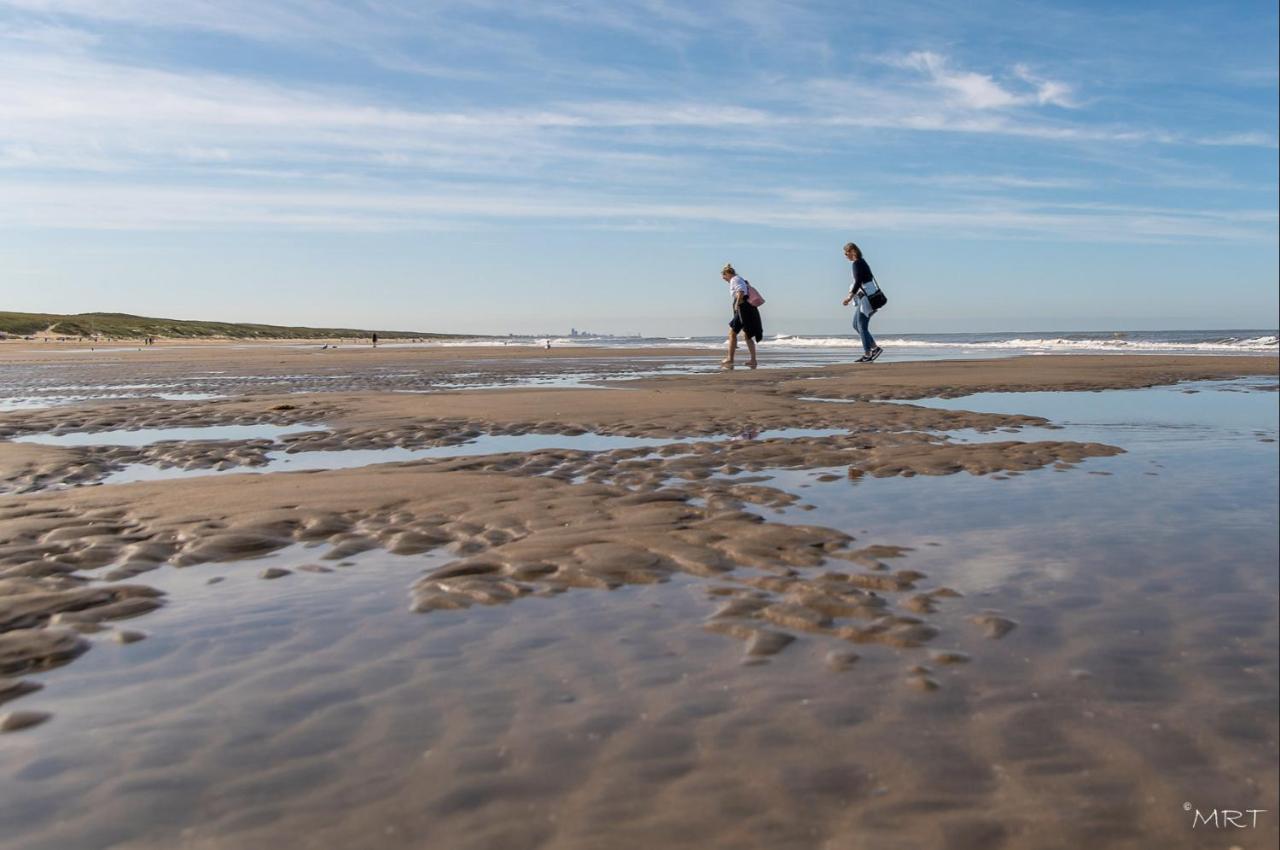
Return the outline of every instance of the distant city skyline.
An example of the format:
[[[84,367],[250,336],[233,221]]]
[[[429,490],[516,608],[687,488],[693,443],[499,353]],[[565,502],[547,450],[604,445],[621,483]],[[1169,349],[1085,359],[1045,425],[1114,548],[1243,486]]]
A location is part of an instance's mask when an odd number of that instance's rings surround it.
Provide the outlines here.
[[[766,333],[847,333],[845,241],[858,241],[891,299],[877,323],[886,333],[1027,330],[1274,328],[1280,300],[1277,140],[1277,10],[1274,3],[974,3],[674,2],[663,0],[502,4],[489,0],[432,3],[209,0],[0,0],[0,309],[60,313],[111,311],[175,318],[496,334],[588,327],[603,334],[716,335],[729,317],[720,266],[730,260],[766,295]]]

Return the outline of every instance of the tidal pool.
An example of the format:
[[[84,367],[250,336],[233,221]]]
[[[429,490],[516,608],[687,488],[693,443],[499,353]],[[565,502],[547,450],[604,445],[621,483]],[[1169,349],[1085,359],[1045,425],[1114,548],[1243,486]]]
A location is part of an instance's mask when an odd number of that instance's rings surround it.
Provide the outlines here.
[[[228,441],[266,439],[275,440],[288,435],[323,429],[323,426],[305,425],[286,426],[266,424],[247,425],[225,425],[178,428],[149,428],[88,432],[74,432],[61,434],[41,433],[16,437],[13,441],[59,446],[116,446],[141,447],[169,441]]]
[[[592,452],[732,440],[765,440],[828,436],[847,432],[843,429],[808,429],[796,428],[744,432],[727,435],[712,435],[682,438],[642,438],[589,433],[577,435],[542,434],[483,435],[464,443],[419,449],[395,447],[390,448],[301,451],[274,450],[267,453],[267,463],[263,465],[214,469],[167,467],[148,464],[130,464],[104,478],[102,484],[112,484],[194,477],[217,474],[258,473],[344,469],[388,463],[564,449]],[[317,429],[309,427],[291,429],[288,433]],[[170,430],[204,430],[200,429],[165,429]]]
[[[1159,416],[1143,390],[1093,394],[1097,415],[1063,417],[1002,397],[1000,411],[1046,415],[1066,428],[1043,439],[1097,439],[1127,449],[1124,455],[1014,475],[817,480],[818,470],[774,472],[772,483],[799,494],[813,509],[787,508],[784,519],[847,530],[861,546],[908,546],[902,557],[879,556],[891,570],[914,569],[963,593],[927,616],[940,633],[926,649],[857,644],[858,662],[836,673],[825,658],[842,641],[806,633],[766,664],[743,665],[740,643],[701,628],[715,604],[706,591],[721,580],[678,575],[665,583],[569,593],[465,610],[410,613],[408,587],[418,576],[454,557],[444,551],[402,558],[376,551],[335,564],[322,549],[293,547],[266,559],[158,570],[133,579],[170,592],[164,609],[112,627],[143,629],[147,639],[121,647],[104,634],[73,665],[34,675],[46,688],[16,704],[54,713],[51,721],[0,740],[0,843],[17,848],[320,847],[576,848],[997,848],[1274,846],[1279,670],[1276,573],[1280,504],[1274,393],[1178,393]],[[1185,805],[1269,810],[1245,837],[1193,829]],[[990,611],[1017,624],[997,640],[974,621]],[[908,684],[920,665],[941,685],[928,693]],[[267,565],[294,570],[273,582],[257,578]],[[963,654],[969,663],[943,665],[934,650]]]

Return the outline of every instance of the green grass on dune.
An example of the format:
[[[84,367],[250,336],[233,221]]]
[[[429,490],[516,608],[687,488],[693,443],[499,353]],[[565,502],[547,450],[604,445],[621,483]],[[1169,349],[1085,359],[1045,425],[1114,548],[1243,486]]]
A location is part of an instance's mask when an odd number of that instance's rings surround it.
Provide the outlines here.
[[[205,338],[272,339],[369,338],[374,331],[382,338],[390,339],[443,338],[464,338],[464,335],[401,331],[281,326],[267,324],[212,322],[145,317],[119,313],[88,313],[69,315],[9,312],[0,311],[0,333],[12,336],[87,337],[96,336],[114,339],[140,338],[147,337],[193,339]]]

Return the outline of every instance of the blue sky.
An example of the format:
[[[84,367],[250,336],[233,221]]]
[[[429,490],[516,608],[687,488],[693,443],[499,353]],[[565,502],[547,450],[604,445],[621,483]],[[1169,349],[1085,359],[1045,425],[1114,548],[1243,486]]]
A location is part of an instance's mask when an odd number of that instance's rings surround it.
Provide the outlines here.
[[[1275,327],[1277,315],[1277,14],[1275,2],[1192,3],[674,2],[663,0],[534,3],[271,0],[0,0],[0,309],[63,312],[109,310],[178,317],[470,332],[561,332],[570,327],[649,335],[719,333],[728,316],[719,267],[730,260],[767,295],[767,332],[846,332],[844,241],[858,241],[892,300],[876,324],[883,331]]]

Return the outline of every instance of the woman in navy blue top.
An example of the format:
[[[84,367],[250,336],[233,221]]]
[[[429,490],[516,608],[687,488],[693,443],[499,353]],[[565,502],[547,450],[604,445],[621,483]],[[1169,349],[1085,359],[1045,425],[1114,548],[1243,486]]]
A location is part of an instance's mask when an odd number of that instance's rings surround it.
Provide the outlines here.
[[[872,362],[880,356],[882,350],[876,343],[869,329],[870,318],[877,311],[870,305],[865,288],[869,284],[874,285],[874,275],[857,245],[851,242],[844,246],[844,255],[852,264],[853,281],[848,294],[841,304],[848,306],[852,301],[856,301],[852,327],[857,331],[865,354],[856,362]]]

